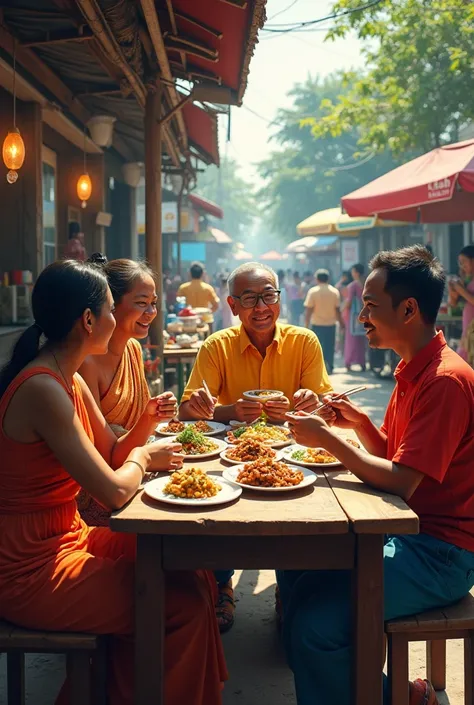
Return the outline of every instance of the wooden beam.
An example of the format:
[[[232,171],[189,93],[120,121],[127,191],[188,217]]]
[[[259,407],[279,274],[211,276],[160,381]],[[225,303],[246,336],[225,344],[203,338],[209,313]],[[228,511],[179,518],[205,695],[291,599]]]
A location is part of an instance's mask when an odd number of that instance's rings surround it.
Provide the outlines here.
[[[174,14],[176,18],[181,19],[207,32],[216,38],[220,40],[223,38],[223,33],[219,30],[217,30],[212,27],[211,26],[199,21],[195,18],[181,11],[177,13],[175,10]]]
[[[95,38],[90,29],[86,28],[82,33],[76,31],[62,32],[58,33],[50,32],[46,32],[46,38],[39,40],[27,42],[22,42],[20,46],[27,47],[39,47],[75,41],[87,41]]]
[[[169,18],[172,29],[173,34],[176,35],[178,34],[175,15],[174,10],[172,4],[172,0],[166,0],[166,3],[168,11]]]
[[[242,9],[246,9],[247,7],[247,1],[245,0],[221,0],[221,2],[223,2],[237,8]]]
[[[162,208],[161,204],[162,136],[162,128],[160,122],[162,107],[162,87],[159,83],[155,90],[148,90],[146,101],[144,126],[145,140],[145,221],[146,243],[146,257],[157,278],[157,290],[160,309],[150,329],[151,344],[159,345],[162,340],[161,332],[162,328],[162,308],[163,304],[162,289],[162,233],[161,216]],[[158,357],[162,350],[162,345]]]
[[[176,113],[176,112],[180,110],[188,103],[193,100],[193,93],[191,92],[190,94],[186,95],[183,99],[164,115],[162,117],[160,121],[162,125],[166,124]]]
[[[189,35],[181,34],[175,36],[168,34],[166,38],[165,42],[172,46],[183,47],[186,51],[189,46],[189,48],[198,50],[200,56],[208,56],[210,60],[217,60],[219,55],[217,50],[198,39]]]
[[[165,46],[171,50],[179,51],[180,55],[182,52],[186,55],[194,56],[203,60],[215,63],[218,61],[218,53],[211,54],[207,51],[203,51],[202,49],[187,45],[180,38],[169,35],[165,40]]]

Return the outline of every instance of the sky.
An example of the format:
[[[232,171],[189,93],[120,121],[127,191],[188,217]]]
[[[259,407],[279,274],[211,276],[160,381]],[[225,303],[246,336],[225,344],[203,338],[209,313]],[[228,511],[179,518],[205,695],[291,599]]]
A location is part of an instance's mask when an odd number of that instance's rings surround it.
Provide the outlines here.
[[[317,31],[301,33],[273,34],[260,31],[258,44],[250,65],[249,80],[242,107],[232,108],[231,123],[231,141],[227,143],[227,118],[220,115],[220,150],[222,157],[226,154],[237,160],[241,168],[240,174],[258,186],[260,182],[253,164],[267,157],[274,146],[269,140],[272,131],[269,125],[278,108],[292,106],[287,94],[295,83],[304,82],[308,74],[325,76],[337,70],[346,70],[363,66],[363,60],[360,54],[361,43],[354,36],[335,42],[324,42],[325,31]],[[287,23],[318,19],[331,13],[332,2],[327,0],[267,0],[267,24]],[[318,27],[330,27],[332,22],[326,22]]]

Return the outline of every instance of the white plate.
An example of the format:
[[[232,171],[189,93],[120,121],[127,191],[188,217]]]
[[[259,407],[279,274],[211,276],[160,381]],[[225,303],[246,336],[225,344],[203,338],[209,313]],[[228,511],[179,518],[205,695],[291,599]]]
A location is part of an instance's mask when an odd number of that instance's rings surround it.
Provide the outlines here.
[[[165,503],[186,506],[207,506],[223,504],[233,501],[241,495],[242,489],[234,484],[230,483],[218,476],[215,477],[216,481],[222,488],[215,496],[201,499],[191,499],[179,498],[163,492],[164,487],[170,479],[170,474],[163,477],[160,477],[145,484],[144,489],[145,494],[154,499]]]
[[[287,440],[268,442],[269,445],[274,449],[280,449],[285,447],[292,443],[293,443],[293,439],[291,435],[288,435],[288,436]],[[229,440],[228,443],[232,444]],[[235,429],[231,429],[231,433],[233,430]],[[254,424],[250,424],[249,427],[252,425]],[[270,426],[272,425],[271,423]],[[240,438],[242,437],[241,435]]]
[[[252,401],[259,401],[264,402],[272,400],[276,400],[285,394],[281,391],[273,389],[255,389],[246,391],[242,393],[243,398]],[[258,392],[274,392],[267,396],[261,395],[257,395]]]
[[[342,464],[338,461],[327,463],[315,463],[307,462],[293,458],[292,455],[295,451],[300,450],[306,450],[306,447],[296,444],[292,446],[284,449],[283,453],[284,461],[294,463],[301,466],[311,468],[317,468],[321,469],[340,466]]]
[[[227,442],[221,439],[216,438],[212,438],[212,442],[216,444],[217,448],[213,451],[207,453],[196,455],[190,455],[184,454],[184,459],[191,461],[197,460],[201,460],[214,457],[220,454],[224,450],[228,447]],[[170,439],[173,441],[179,442],[176,435]]]
[[[236,465],[241,465],[243,461],[239,460],[235,460],[230,458],[226,455],[228,449],[229,449],[229,445],[228,448],[225,450],[220,453],[220,457],[225,461],[228,463]],[[276,453],[276,454],[274,459],[278,461],[282,459],[283,455],[282,450],[278,450],[274,452]]]
[[[222,477],[230,482],[234,483],[240,487],[251,490],[267,492],[280,492],[298,490],[311,485],[316,481],[316,476],[312,471],[305,468],[297,467],[291,465],[287,465],[292,469],[302,471],[304,476],[301,483],[297,485],[293,485],[286,487],[259,487],[238,482],[237,482],[236,478],[245,465],[245,463],[232,467],[223,469]]]
[[[210,436],[218,434],[224,432],[226,429],[226,425],[224,424],[212,421],[205,421],[212,427],[212,431],[207,432],[203,432],[205,436]],[[156,432],[164,436],[176,436],[176,432],[167,432],[162,429],[166,428],[169,422],[161,422],[156,428]],[[183,421],[182,423],[186,426],[192,425],[196,423],[196,421]]]

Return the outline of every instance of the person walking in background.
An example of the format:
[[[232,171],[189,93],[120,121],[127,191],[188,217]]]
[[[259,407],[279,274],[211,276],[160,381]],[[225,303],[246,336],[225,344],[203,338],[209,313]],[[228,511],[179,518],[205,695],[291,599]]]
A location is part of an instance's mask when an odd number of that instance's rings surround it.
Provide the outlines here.
[[[182,296],[186,298],[186,303],[193,308],[208,308],[214,313],[218,308],[220,300],[216,293],[214,288],[203,280],[204,274],[204,266],[198,262],[194,262],[190,268],[191,281],[181,284],[177,292],[177,297]]]
[[[313,271],[312,272],[308,270],[303,273],[302,291],[304,296],[305,297],[309,289],[315,284]]]
[[[463,299],[465,302],[462,315],[462,337],[461,344],[457,351],[461,357],[472,364],[473,351],[472,348],[472,337],[474,322],[474,245],[468,245],[461,250],[459,254],[458,260],[461,272],[464,278],[464,282],[457,278],[452,279],[448,282],[449,298],[449,303],[452,307],[458,305],[459,299]]]
[[[238,324],[238,318],[234,316],[230,307],[227,301],[229,295],[228,280],[228,275],[223,273],[220,277],[219,294],[220,302],[218,318],[218,326],[216,330],[228,328]]]
[[[346,299],[343,310],[343,317],[347,322],[345,329],[344,352],[344,361],[348,372],[351,372],[351,365],[359,364],[365,371],[366,357],[366,340],[364,327],[359,321],[359,314],[363,307],[362,298],[362,294],[364,282],[364,266],[358,262],[351,268],[351,274],[353,281],[346,287]]]
[[[329,271],[321,269],[316,272],[316,286],[309,289],[304,302],[306,327],[310,327],[317,336],[321,345],[328,374],[332,374],[334,366],[334,359],[336,332],[336,322],[338,321],[341,327],[344,327],[340,309],[340,294],[338,290],[329,284]]]
[[[344,349],[344,344],[346,331],[349,324],[349,317],[350,313],[349,309],[344,306],[344,304],[347,299],[347,286],[351,283],[352,279],[350,272],[346,270],[342,272],[339,280],[334,287],[339,291],[341,299],[341,313],[344,326],[340,328],[337,346],[338,351],[342,356]]]
[[[87,258],[87,254],[84,241],[84,235],[78,222],[74,221],[69,223],[68,236],[68,242],[64,250],[64,254],[63,255],[65,259],[72,259],[84,262]]]
[[[292,282],[286,284],[286,289],[289,309],[288,313],[289,317],[289,322],[294,325],[301,325],[301,317],[304,311],[304,294],[302,286],[302,280],[299,272],[295,271],[292,275]]]

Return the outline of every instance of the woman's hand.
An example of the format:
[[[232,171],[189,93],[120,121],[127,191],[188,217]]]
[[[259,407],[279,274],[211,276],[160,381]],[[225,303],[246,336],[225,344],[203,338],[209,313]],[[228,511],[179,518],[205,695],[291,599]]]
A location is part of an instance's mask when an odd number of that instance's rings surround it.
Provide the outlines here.
[[[182,445],[173,441],[166,439],[162,439],[146,445],[146,449],[149,453],[151,461],[148,470],[153,472],[162,471],[174,471],[182,467],[184,457],[181,452],[182,450]]]
[[[350,429],[357,429],[364,421],[366,417],[365,413],[358,407],[354,404],[346,399],[342,398],[336,401],[331,401],[331,396],[329,395],[322,400],[329,403],[328,409],[332,410],[334,417],[331,425],[333,425],[339,428]],[[324,418],[326,418],[326,410],[324,410],[325,413]]]
[[[309,416],[300,412],[296,414],[288,414],[287,417],[290,430],[294,438],[298,444],[308,447],[324,447],[324,441],[329,431],[329,427],[322,417],[315,415]]]
[[[172,392],[166,392],[158,396],[151,398],[148,402],[144,413],[148,415],[151,421],[158,423],[172,419],[177,415],[177,400]]]
[[[466,292],[466,290],[461,281],[455,280],[451,281],[452,287],[451,286],[449,287],[463,297]]]
[[[269,421],[279,423],[283,423],[285,419],[286,414],[290,408],[290,402],[287,397],[282,396],[274,400],[267,401],[264,406],[265,413],[266,413]]]

